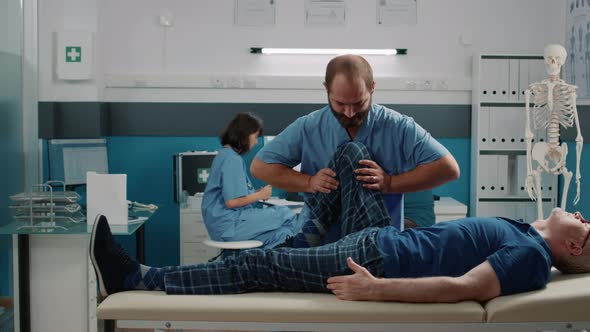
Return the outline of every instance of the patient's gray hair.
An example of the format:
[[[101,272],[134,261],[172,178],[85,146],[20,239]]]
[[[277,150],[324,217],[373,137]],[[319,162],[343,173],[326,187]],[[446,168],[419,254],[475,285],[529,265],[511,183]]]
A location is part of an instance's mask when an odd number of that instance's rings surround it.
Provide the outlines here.
[[[582,254],[577,256],[568,256],[556,257],[553,263],[554,267],[561,271],[563,273],[573,274],[574,273],[586,273],[590,272],[590,247],[585,250],[583,250]]]

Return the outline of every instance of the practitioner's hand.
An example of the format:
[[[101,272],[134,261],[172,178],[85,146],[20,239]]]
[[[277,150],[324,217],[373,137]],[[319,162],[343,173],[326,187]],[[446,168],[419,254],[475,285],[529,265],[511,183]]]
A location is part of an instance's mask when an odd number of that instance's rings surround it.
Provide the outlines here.
[[[327,281],[328,283],[327,288],[331,290],[339,300],[378,300],[378,289],[376,289],[376,284],[378,279],[373,276],[367,269],[357,264],[349,257],[347,260],[348,267],[355,273],[351,275],[331,277]]]
[[[363,182],[363,187],[368,189],[382,191],[382,192],[386,191],[388,181],[389,177],[379,165],[375,162],[371,160],[360,160],[358,163],[367,167],[358,168],[354,171],[357,174],[356,179]]]
[[[315,175],[310,177],[308,185],[308,191],[312,193],[318,193],[316,192],[325,193],[329,193],[333,190],[337,190],[339,183],[335,178],[336,174],[331,168],[325,168],[318,171]]]
[[[257,190],[257,192],[259,196],[259,200],[263,200],[265,201],[269,199],[271,197],[272,193],[272,187],[269,185],[267,185]]]

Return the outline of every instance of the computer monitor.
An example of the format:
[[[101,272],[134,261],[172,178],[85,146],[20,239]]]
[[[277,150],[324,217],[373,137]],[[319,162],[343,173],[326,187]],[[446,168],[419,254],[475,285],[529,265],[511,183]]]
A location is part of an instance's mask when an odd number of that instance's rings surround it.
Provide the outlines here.
[[[86,184],[86,172],[91,171],[103,174],[109,174],[106,139],[58,139],[49,141],[48,153],[49,165],[49,179],[64,181],[66,185],[75,185]]]

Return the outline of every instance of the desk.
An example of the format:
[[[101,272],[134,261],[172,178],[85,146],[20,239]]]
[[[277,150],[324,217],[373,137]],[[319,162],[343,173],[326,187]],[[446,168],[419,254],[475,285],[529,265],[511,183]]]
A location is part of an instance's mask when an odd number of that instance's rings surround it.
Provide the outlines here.
[[[450,197],[440,197],[440,200],[434,200],[435,221],[436,223],[444,221],[454,220],[456,219],[465,218],[467,214],[467,206],[464,204]]]
[[[56,224],[67,227],[67,230],[56,228],[49,231],[41,229],[18,228],[26,223],[15,221],[0,228],[0,234],[13,234],[13,241],[18,248],[18,285],[15,295],[18,299],[18,305],[15,309],[15,319],[18,317],[21,332],[38,331],[48,332],[57,331],[88,331],[93,332],[97,331],[96,308],[97,304],[96,279],[88,254],[90,233],[88,232],[86,223],[74,224]],[[131,235],[135,233],[138,260],[143,263],[144,255],[144,222],[131,224],[111,226],[114,235]]]

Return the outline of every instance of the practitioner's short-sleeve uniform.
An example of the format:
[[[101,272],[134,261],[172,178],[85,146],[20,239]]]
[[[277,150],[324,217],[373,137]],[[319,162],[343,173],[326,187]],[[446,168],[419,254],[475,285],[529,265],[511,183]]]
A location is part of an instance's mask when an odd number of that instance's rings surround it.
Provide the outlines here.
[[[378,104],[372,104],[368,115],[354,139],[367,147],[374,161],[378,163],[388,175],[395,175],[407,172],[419,165],[434,161],[449,153],[446,149],[410,117],[401,114]],[[256,157],[266,163],[277,163],[292,167],[301,163],[301,172],[311,175],[315,174],[321,169],[327,167],[328,163],[340,145],[351,140],[347,132],[337,120],[328,105],[321,109],[299,118],[291,124],[257,153]],[[388,194],[383,194],[386,202],[390,199]],[[301,216],[307,216],[307,205]]]

